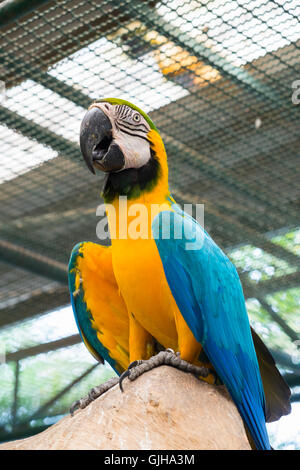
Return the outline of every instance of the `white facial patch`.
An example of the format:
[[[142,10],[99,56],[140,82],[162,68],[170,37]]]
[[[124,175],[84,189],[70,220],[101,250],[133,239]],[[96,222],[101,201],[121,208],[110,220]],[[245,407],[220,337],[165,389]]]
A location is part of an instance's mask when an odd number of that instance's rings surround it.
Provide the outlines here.
[[[149,142],[141,138],[136,136],[132,136],[125,133],[121,130],[117,130],[113,135],[114,141],[118,144],[122,151],[125,158],[125,168],[139,168],[146,164],[149,160],[151,156],[150,150],[150,146]]]

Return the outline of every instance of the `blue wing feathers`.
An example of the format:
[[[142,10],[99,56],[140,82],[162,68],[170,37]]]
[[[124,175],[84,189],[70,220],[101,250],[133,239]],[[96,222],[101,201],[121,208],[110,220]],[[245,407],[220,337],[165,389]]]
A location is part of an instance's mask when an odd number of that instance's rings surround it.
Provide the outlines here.
[[[163,212],[157,215],[152,224],[152,230],[163,265],[167,281],[176,302],[184,318],[195,337],[202,345],[209,359],[215,368],[218,375],[226,386],[242,416],[253,438],[258,449],[269,449],[270,445],[266,431],[264,409],[265,405],[263,388],[256,355],[253,343],[241,284],[236,269],[223,252],[197,222],[174,205],[170,220],[170,239],[162,238],[164,220]],[[183,237],[179,239],[171,236],[176,232],[176,225],[185,224]],[[193,237],[203,241],[198,249],[187,249],[187,243],[193,241]]]
[[[199,322],[199,318],[201,315],[201,311],[199,303],[197,302],[193,293],[193,288],[191,280],[185,268],[179,263],[177,261],[175,257],[168,257],[167,262],[164,263],[165,274],[169,284],[172,288],[178,292],[182,289],[185,291],[179,296],[177,304],[181,312],[182,311],[190,311],[190,327],[196,339],[197,338],[203,338],[204,334],[205,322],[203,321]]]

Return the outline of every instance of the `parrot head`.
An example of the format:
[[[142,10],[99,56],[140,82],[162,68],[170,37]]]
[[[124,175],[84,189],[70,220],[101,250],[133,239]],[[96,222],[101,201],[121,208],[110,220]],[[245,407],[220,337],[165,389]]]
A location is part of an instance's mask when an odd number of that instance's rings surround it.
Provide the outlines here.
[[[126,101],[113,98],[97,100],[89,108],[82,121],[80,131],[80,145],[82,154],[87,166],[91,172],[95,174],[95,169],[107,173],[106,183],[103,193],[104,199],[108,200],[118,195],[124,195],[131,197],[152,189],[167,172],[166,154],[162,140],[154,124],[146,113],[134,105]]]

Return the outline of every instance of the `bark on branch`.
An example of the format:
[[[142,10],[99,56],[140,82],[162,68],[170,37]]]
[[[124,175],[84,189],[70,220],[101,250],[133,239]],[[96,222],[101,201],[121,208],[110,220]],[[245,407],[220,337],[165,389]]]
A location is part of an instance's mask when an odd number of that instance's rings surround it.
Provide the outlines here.
[[[192,449],[251,449],[246,434],[243,423],[237,410],[224,387],[208,385],[191,375],[167,366],[163,366],[144,374],[134,382],[124,380],[124,394],[116,386],[97,399],[86,408],[75,413],[74,417],[66,416],[57,423],[38,435],[22,440],[6,443],[0,446],[0,450],[9,449],[67,449],[106,449],[110,450],[157,449],[185,450]]]

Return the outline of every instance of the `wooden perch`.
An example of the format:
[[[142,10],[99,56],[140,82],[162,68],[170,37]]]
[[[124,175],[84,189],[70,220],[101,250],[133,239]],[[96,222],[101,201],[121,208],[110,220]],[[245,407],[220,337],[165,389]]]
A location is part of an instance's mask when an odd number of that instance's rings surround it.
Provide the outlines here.
[[[42,433],[29,438],[2,444],[0,449],[66,450],[77,449],[136,450],[145,449],[156,450],[169,449],[173,450],[204,449],[251,449],[246,434],[243,423],[237,410],[224,387],[208,385],[191,375],[167,366],[162,366],[144,374],[134,382],[124,379],[124,394],[115,386],[84,409],[76,412],[73,418],[68,415]]]

